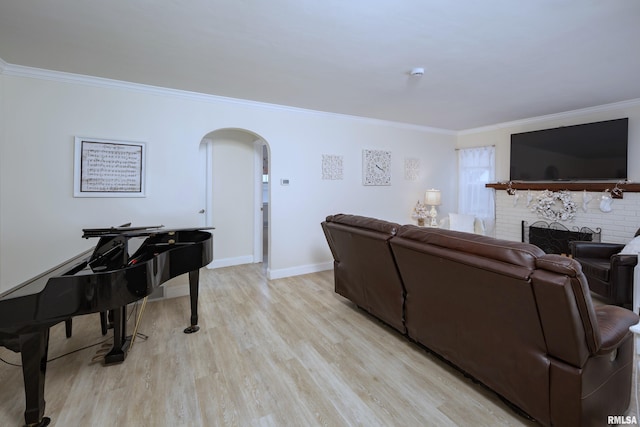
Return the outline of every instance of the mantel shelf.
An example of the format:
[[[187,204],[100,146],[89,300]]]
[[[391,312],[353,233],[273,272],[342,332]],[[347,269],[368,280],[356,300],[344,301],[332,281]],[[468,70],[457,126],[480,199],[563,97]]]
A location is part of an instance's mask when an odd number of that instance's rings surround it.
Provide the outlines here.
[[[640,184],[628,182],[619,183],[613,182],[588,182],[584,181],[560,182],[534,182],[513,181],[509,182],[505,182],[489,183],[484,186],[498,190],[506,190],[510,189],[517,190],[530,190],[539,191],[544,190],[559,191],[563,190],[574,191],[582,191],[599,192],[610,191],[612,198],[622,199],[624,192],[640,192]],[[622,191],[611,191],[616,188]]]

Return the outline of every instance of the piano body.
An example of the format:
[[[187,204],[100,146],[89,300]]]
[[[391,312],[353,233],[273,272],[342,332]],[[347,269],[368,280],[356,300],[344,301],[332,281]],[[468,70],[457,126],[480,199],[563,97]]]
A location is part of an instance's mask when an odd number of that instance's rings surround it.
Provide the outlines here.
[[[149,295],[165,281],[188,272],[191,306],[190,326],[184,332],[189,333],[199,330],[197,308],[199,280],[199,269],[211,262],[213,257],[212,236],[207,228],[191,228],[166,230],[161,227],[133,227],[123,226],[109,228],[84,230],[84,238],[99,237],[98,242],[94,249],[84,252],[54,268],[0,295],[0,345],[21,353],[26,402],[25,419],[27,426],[47,426],[51,420],[44,416],[44,389],[50,327],[78,315],[109,311],[113,314],[114,340],[113,348],[105,357],[105,364],[124,362],[131,338],[126,335],[126,306]],[[129,255],[129,241],[134,238],[143,241],[133,254]]]

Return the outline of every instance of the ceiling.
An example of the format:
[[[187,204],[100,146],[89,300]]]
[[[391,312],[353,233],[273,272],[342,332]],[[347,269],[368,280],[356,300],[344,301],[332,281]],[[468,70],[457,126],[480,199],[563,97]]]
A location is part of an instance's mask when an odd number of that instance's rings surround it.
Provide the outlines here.
[[[8,64],[61,71],[228,97],[407,123],[450,130],[462,130],[640,98],[640,0],[394,0],[108,0],[32,0],[26,1],[0,0],[0,58]],[[408,72],[415,67],[425,68],[423,77],[411,77]]]

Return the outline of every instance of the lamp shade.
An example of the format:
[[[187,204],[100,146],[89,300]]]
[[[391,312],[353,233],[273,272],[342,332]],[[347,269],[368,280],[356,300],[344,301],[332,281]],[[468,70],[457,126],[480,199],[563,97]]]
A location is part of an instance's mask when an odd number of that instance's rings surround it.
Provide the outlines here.
[[[440,190],[430,189],[426,191],[425,198],[425,204],[431,206],[439,206],[441,203],[441,195]]]

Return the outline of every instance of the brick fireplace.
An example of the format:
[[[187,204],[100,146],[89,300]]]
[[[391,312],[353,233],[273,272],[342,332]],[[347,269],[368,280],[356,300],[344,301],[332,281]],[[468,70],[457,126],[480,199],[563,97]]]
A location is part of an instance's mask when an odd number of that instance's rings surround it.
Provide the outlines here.
[[[611,205],[612,211],[605,213],[598,208],[603,192],[587,192],[587,197],[591,196],[591,201],[587,205],[586,213],[582,208],[584,192],[580,191],[571,191],[572,198],[577,208],[574,221],[559,221],[569,229],[587,227],[594,229],[601,228],[601,242],[626,243],[630,241],[640,226],[640,193],[634,192],[623,193],[623,199],[614,199]],[[505,190],[495,189],[496,216],[495,231],[495,237],[515,241],[521,241],[521,225],[523,220],[531,224],[542,219],[527,206],[528,195],[532,197],[532,204],[540,191],[517,190],[516,195],[509,195]]]
[[[522,221],[522,238],[524,242],[532,243],[542,249],[545,253],[552,254],[562,254],[566,255],[570,254],[569,241],[584,241],[601,242],[601,230],[598,228],[594,230],[588,227],[569,227],[557,222],[537,221],[531,224],[526,221]]]
[[[582,208],[583,191],[572,191],[572,199],[576,202],[577,209],[574,221],[568,221],[560,222],[568,228],[578,227],[601,228],[601,242],[628,243],[640,226],[640,192],[634,192],[624,193],[622,199],[614,199],[611,205],[612,210],[606,214],[599,209],[600,198],[603,192],[586,192],[592,199],[587,205],[586,213]],[[494,189],[496,210],[495,237],[515,241],[521,241],[522,220],[526,221],[531,224],[541,219],[527,207],[528,190],[517,190],[517,196],[509,195],[504,189]],[[640,267],[636,267],[634,283],[634,294],[633,311],[637,313],[640,311]],[[541,191],[531,191],[534,200]]]

